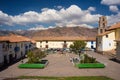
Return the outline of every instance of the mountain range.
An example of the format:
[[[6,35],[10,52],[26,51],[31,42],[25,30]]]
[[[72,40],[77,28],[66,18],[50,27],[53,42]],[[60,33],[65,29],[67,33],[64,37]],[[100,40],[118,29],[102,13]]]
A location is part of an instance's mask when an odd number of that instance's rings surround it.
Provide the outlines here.
[[[0,30],[0,36],[4,36],[13,33],[11,34],[16,34],[26,36],[30,38],[35,37],[63,37],[61,36],[70,37],[72,36],[77,37],[83,36],[88,37],[95,37],[97,34],[97,28],[91,28],[76,26],[78,27],[59,27],[53,28],[42,30],[30,30],[16,31],[4,31]]]

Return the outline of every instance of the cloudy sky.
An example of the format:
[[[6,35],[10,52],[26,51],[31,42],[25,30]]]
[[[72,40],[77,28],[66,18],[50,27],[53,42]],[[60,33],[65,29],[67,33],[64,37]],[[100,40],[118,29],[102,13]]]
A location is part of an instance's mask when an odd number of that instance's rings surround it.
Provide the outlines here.
[[[98,25],[98,20],[100,16],[107,16],[108,21],[108,25],[110,25],[120,21],[120,0],[0,0],[0,30],[32,30],[45,29],[52,28],[58,26],[62,27],[65,26],[72,27],[70,26],[75,26],[79,25],[80,26],[93,27],[97,27]]]

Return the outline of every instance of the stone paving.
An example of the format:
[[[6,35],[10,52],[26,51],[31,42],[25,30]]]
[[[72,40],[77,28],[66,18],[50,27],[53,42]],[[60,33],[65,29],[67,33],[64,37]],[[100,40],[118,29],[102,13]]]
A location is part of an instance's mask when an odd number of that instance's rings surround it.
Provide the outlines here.
[[[102,55],[101,55],[90,51],[86,53],[89,54],[89,55],[94,57],[97,58],[98,61],[104,63],[106,66],[106,68],[102,69],[79,69],[75,67],[74,66],[70,61],[70,58],[73,57],[79,57],[76,55],[71,53],[63,54],[50,54],[44,59],[48,59],[49,61],[49,62],[48,66],[44,69],[19,69],[17,66],[22,62],[19,62],[11,66],[10,66],[6,69],[0,72],[0,80],[4,78],[11,77],[24,76],[22,75],[27,76],[59,76],[57,77],[66,76],[106,76],[112,78],[116,80],[120,80],[120,64],[109,60],[108,58]]]

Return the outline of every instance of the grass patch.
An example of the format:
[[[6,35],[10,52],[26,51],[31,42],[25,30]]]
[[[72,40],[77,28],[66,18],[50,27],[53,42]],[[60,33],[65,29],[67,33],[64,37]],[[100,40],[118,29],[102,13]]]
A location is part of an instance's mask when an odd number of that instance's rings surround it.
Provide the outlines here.
[[[81,64],[76,64],[76,67],[81,68],[104,68],[106,66],[104,64],[100,63],[79,63]]]
[[[39,69],[42,69],[46,66],[43,64],[31,64],[25,63],[27,64],[21,64],[17,67],[22,68],[30,68],[37,69],[35,68]]]
[[[40,79],[45,80],[113,80],[113,79],[103,76],[85,76],[71,77],[52,77],[38,76],[21,76],[15,79],[35,79],[42,80]]]

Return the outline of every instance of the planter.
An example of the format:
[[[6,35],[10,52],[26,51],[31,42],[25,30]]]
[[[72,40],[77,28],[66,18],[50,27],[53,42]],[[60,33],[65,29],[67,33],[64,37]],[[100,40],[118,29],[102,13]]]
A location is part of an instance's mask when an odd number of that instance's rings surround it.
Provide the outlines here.
[[[46,67],[48,63],[48,60],[41,60],[41,62],[37,63],[29,63],[21,64],[17,67],[21,68],[25,68],[38,69],[42,69]]]
[[[104,64],[100,63],[79,63],[81,64],[76,64],[76,67],[81,68],[104,68],[106,66]]]
[[[26,64],[21,64],[17,67],[22,68],[32,68],[37,69],[35,68],[39,69],[42,69],[46,66],[43,64],[32,64],[24,63]]]

